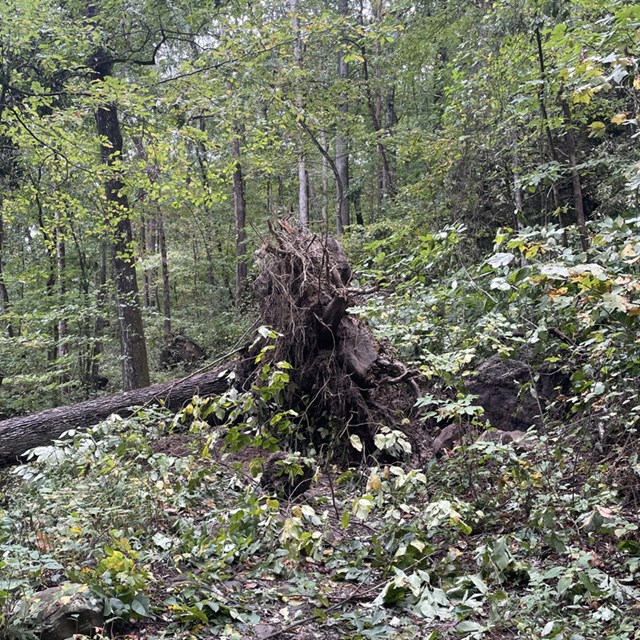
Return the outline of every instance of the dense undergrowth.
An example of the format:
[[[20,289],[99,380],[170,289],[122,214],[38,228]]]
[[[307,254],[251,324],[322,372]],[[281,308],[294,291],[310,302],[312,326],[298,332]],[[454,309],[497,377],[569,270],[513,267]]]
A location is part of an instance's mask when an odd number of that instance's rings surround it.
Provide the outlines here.
[[[246,394],[231,393],[210,403],[196,402],[178,417],[147,408],[129,420],[114,418],[59,445],[37,450],[29,464],[4,473],[0,490],[0,637],[37,638],[27,598],[36,590],[71,581],[85,586],[106,605],[105,635],[157,638],[489,638],[640,639],[639,541],[640,469],[637,431],[639,412],[640,220],[618,218],[594,224],[592,248],[587,255],[557,228],[499,232],[495,252],[479,267],[464,261],[464,229],[452,228],[408,243],[406,230],[374,229],[377,238],[354,240],[353,253],[362,255],[360,277],[381,282],[379,292],[358,310],[422,372],[429,385],[421,404],[435,417],[426,424],[482,421],[481,411],[464,389],[465,377],[490,353],[527,359],[534,379],[543,366],[566,373],[571,388],[550,405],[532,448],[526,451],[486,442],[462,446],[438,461],[415,449],[392,464],[372,456],[351,469],[338,469],[316,456],[319,467],[311,491],[293,502],[266,495],[256,482],[260,461],[297,419],[279,408],[279,398],[289,379],[286,367],[265,365],[262,387]],[[376,439],[380,448],[410,449],[396,430]],[[288,468],[294,476],[299,470],[299,458],[292,456]]]

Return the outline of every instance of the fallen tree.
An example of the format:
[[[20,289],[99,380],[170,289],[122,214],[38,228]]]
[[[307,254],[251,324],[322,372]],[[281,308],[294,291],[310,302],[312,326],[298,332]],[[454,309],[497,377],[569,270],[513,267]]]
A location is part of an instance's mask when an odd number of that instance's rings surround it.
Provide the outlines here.
[[[115,413],[125,416],[130,415],[137,407],[153,404],[163,404],[171,410],[177,411],[196,394],[206,396],[219,394],[226,390],[229,385],[223,368],[209,373],[204,373],[111,396],[102,397],[77,404],[55,408],[29,415],[16,417],[0,422],[0,467],[16,464],[25,452],[35,447],[49,444],[65,432],[71,430],[83,430],[100,422]]]
[[[419,391],[412,372],[392,356],[374,336],[364,320],[347,312],[362,297],[362,290],[350,286],[351,270],[345,253],[335,240],[295,229],[283,221],[279,228],[258,252],[259,275],[255,287],[259,301],[260,323],[270,327],[281,335],[267,355],[273,362],[286,361],[292,366],[292,392],[286,403],[304,417],[304,439],[331,445],[347,446],[351,435],[359,435],[366,453],[374,448],[374,437],[381,426],[396,427],[412,408]],[[136,406],[163,403],[171,410],[178,410],[195,395],[206,396],[218,395],[229,387],[228,378],[220,373],[232,365],[236,374],[234,382],[238,389],[249,390],[257,383],[263,364],[257,365],[255,357],[265,345],[259,341],[246,348],[243,357],[217,371],[190,376],[179,380],[0,422],[0,466],[15,464],[28,449],[48,444],[70,429],[83,430],[115,413],[128,415]]]

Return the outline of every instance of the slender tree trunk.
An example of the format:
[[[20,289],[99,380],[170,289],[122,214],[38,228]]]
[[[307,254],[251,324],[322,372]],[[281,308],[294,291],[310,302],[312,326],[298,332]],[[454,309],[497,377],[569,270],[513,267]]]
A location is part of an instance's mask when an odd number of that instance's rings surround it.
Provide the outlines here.
[[[161,255],[162,295],[163,325],[163,334],[165,341],[169,341],[172,337],[171,328],[171,314],[170,281],[163,213],[156,200],[152,199],[149,203],[155,208],[155,216],[149,220],[153,220],[153,233],[144,234],[153,240],[153,252],[156,252],[156,244],[159,249]],[[135,143],[139,157],[146,163],[146,172],[150,182],[153,185],[157,181],[160,171],[159,167],[154,163],[150,163],[142,138],[137,138]],[[143,199],[146,199],[147,194],[143,193]]]
[[[231,144],[231,155],[234,161],[233,184],[233,193],[236,239],[235,249],[236,259],[235,298],[238,304],[247,280],[246,245],[246,208],[245,185],[244,177],[240,160],[241,156],[240,145],[241,128],[237,126]]]
[[[97,280],[97,313],[94,321],[92,347],[91,352],[89,368],[87,374],[87,382],[94,384],[98,379],[100,375],[100,360],[103,350],[102,337],[106,323],[104,316],[106,312],[108,257],[107,258],[108,249],[106,241],[102,240],[100,247],[100,259],[98,267]]]
[[[328,171],[329,167],[327,155],[322,154],[322,179],[321,183],[322,195],[321,216],[325,230],[328,230],[328,208],[329,192]],[[326,133],[323,131],[321,134],[321,144],[326,150],[327,144]]]
[[[335,140],[335,162],[342,188],[338,190],[337,215],[337,235],[341,236],[350,224],[349,197],[349,151],[345,132],[346,120],[349,108],[346,92],[341,93],[338,109],[342,115],[338,124],[338,129]],[[338,74],[341,81],[346,84],[349,71],[344,52],[341,47],[338,54]],[[338,11],[343,18],[347,19],[349,8],[348,0],[338,0]]]
[[[307,227],[309,223],[309,199],[308,176],[306,168],[306,156],[303,144],[302,136],[300,136],[298,142],[300,148],[298,158],[298,212],[299,221],[302,226]],[[298,13],[298,0],[290,0],[289,4],[292,22],[292,29],[294,34],[293,53],[294,63],[297,71],[302,74],[302,42],[300,36],[300,19]],[[296,107],[298,111],[298,116],[301,117],[304,109],[304,100],[302,92],[296,93]]]
[[[5,280],[4,259],[4,222],[2,212],[2,198],[0,193],[0,314],[3,318],[4,328],[5,335],[10,338],[14,338],[14,332],[11,321],[8,317],[10,305],[9,295]]]
[[[64,305],[66,290],[65,275],[66,267],[66,251],[65,230],[63,227],[59,210],[56,209],[55,215],[56,267],[57,291],[60,305]],[[67,333],[67,321],[63,310],[63,315],[58,319],[57,344],[57,359],[61,359],[68,355],[69,351],[66,343]]]
[[[517,134],[514,130],[512,145],[512,177],[513,183],[514,219],[516,228],[520,231],[524,229],[523,216],[523,208],[522,189],[520,181],[520,159]],[[520,259],[521,265],[525,266],[527,261],[522,253]]]
[[[112,258],[120,331],[122,377],[124,390],[129,390],[150,385],[150,380],[146,346],[133,251],[133,235],[128,198],[125,193],[122,173],[117,165],[122,162],[123,141],[116,107],[113,103],[99,106],[95,113],[96,124],[101,140],[101,155],[103,163],[111,169],[105,185],[106,214],[114,234],[112,241]],[[94,68],[96,80],[103,81],[112,73],[112,65],[106,52],[98,51],[94,58]]]
[[[577,147],[572,122],[571,112],[567,100],[563,98],[561,103],[565,124],[567,129],[566,133],[567,147],[571,171],[575,210],[581,243],[583,250],[588,252],[589,244],[584,209],[581,180],[579,172],[577,168]]]
[[[512,145],[512,177],[513,181],[514,219],[515,225],[518,230],[522,230],[524,226],[522,218],[523,214],[523,208],[522,191],[520,181],[520,158],[519,154],[517,134],[514,131]]]
[[[549,153],[553,161],[558,163],[558,154],[549,123],[548,113],[546,105],[545,96],[546,76],[547,78],[541,34],[539,28],[536,28],[535,33],[541,84],[537,96],[541,118]],[[554,204],[555,209],[557,213],[560,226],[564,228],[566,225],[562,210],[562,205],[558,186],[555,180],[551,184]],[[566,233],[562,236],[565,247],[567,243]]]
[[[162,212],[158,209],[157,221],[158,231],[158,240],[160,248],[161,258],[161,266],[163,286],[163,333],[165,341],[170,341],[172,336],[171,317],[170,285],[167,252],[167,247],[165,234],[164,223]]]

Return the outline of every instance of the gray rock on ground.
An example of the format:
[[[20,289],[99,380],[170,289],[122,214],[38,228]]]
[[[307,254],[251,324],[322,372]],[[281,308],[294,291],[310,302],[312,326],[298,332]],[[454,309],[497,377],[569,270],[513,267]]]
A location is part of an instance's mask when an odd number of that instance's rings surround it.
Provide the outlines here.
[[[66,640],[75,634],[92,635],[96,629],[104,626],[103,606],[101,602],[91,596],[87,585],[65,583],[59,586],[49,588],[34,594],[17,605],[13,621],[14,625],[23,627],[28,626],[31,630],[35,630],[41,640]]]

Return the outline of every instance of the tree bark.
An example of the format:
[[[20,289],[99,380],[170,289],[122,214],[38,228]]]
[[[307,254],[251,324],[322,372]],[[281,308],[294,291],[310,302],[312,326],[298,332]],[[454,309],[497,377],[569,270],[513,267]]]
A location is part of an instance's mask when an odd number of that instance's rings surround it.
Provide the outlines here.
[[[14,333],[12,325],[8,317],[8,313],[10,308],[10,303],[8,291],[5,280],[4,269],[4,260],[3,256],[4,246],[4,222],[2,214],[2,198],[0,193],[0,316],[4,317],[4,332],[7,337],[12,338],[14,337]]]
[[[170,284],[166,241],[164,223],[162,211],[158,208],[157,220],[158,230],[158,241],[160,246],[162,279],[163,283],[163,334],[165,341],[171,340],[172,335],[171,316]]]
[[[327,155],[322,154],[322,168],[321,189],[322,195],[321,216],[325,231],[328,230],[328,194],[329,190],[328,171],[329,166],[328,163]],[[321,132],[321,144],[326,150],[327,144],[325,132]]]
[[[64,307],[66,294],[66,249],[65,230],[61,218],[60,212],[57,208],[54,215],[55,219],[56,265],[57,289],[60,305]],[[67,342],[67,321],[64,313],[58,320],[57,336],[58,340],[56,348],[57,352],[57,359],[63,359],[69,354],[69,350]]]
[[[349,199],[349,155],[348,144],[344,130],[349,107],[346,91],[341,93],[338,109],[342,115],[338,124],[338,130],[335,140],[335,161],[342,189],[338,189],[337,216],[337,233],[339,237],[350,224]],[[344,52],[341,47],[338,54],[338,74],[341,81],[346,84],[348,77],[348,64],[345,60]],[[348,15],[348,0],[338,0],[338,11],[345,20]]]
[[[535,33],[539,68],[540,72],[541,85],[537,95],[541,118],[549,153],[553,161],[558,163],[558,155],[549,124],[548,112],[544,95],[547,77],[540,29],[536,28]],[[557,213],[560,226],[564,228],[566,225],[563,214],[558,183],[554,180],[551,185],[555,209]],[[566,234],[563,234],[563,245],[567,245]]]
[[[26,451],[35,447],[48,445],[68,430],[83,430],[102,421],[114,413],[124,416],[131,415],[133,408],[145,405],[161,403],[172,411],[177,411],[195,395],[208,396],[223,393],[229,386],[227,378],[222,374],[223,370],[218,370],[119,394],[86,401],[79,404],[56,408],[26,416],[16,417],[0,422],[0,468],[18,463]]]
[[[124,191],[124,184],[121,172],[116,166],[122,161],[123,141],[116,106],[112,104],[106,104],[97,109],[95,115],[97,130],[101,138],[101,155],[103,163],[111,169],[105,185],[106,207],[109,222],[114,231],[112,242],[112,256],[120,332],[122,376],[123,389],[128,390],[148,386],[150,382],[147,354],[135,266],[135,260],[132,254],[133,236],[128,199]],[[97,81],[104,81],[112,72],[112,65],[105,51],[99,51],[95,54],[93,67]]]
[[[96,276],[97,292],[97,313],[94,320],[93,335],[90,356],[90,360],[86,374],[86,382],[91,385],[95,384],[100,375],[100,362],[103,351],[103,345],[102,338],[104,329],[106,325],[105,315],[106,311],[107,287],[107,248],[106,243],[103,239],[100,246],[100,255],[98,268]]]
[[[245,185],[244,177],[240,160],[241,155],[240,146],[240,139],[241,131],[239,126],[233,128],[235,129],[231,145],[231,155],[234,161],[234,170],[232,178],[233,182],[233,195],[236,237],[236,267],[235,292],[236,304],[240,301],[241,296],[246,283],[248,272],[246,258],[246,208]]]
[[[584,208],[581,181],[579,172],[577,168],[577,147],[572,123],[571,112],[569,105],[566,99],[561,99],[561,103],[565,124],[567,128],[566,137],[572,180],[574,200],[574,205],[580,238],[582,247],[585,252],[589,250],[589,245]]]
[[[309,199],[308,176],[306,168],[306,155],[304,151],[302,136],[298,140],[300,147],[298,158],[298,215],[301,226],[306,227],[309,225]],[[298,13],[298,0],[290,0],[290,9],[292,20],[292,29],[295,36],[293,50],[293,56],[296,69],[301,75],[302,69],[302,44],[300,36],[300,21]],[[304,108],[304,101],[302,92],[296,93],[296,107],[298,111],[298,117],[302,117],[302,113]]]

